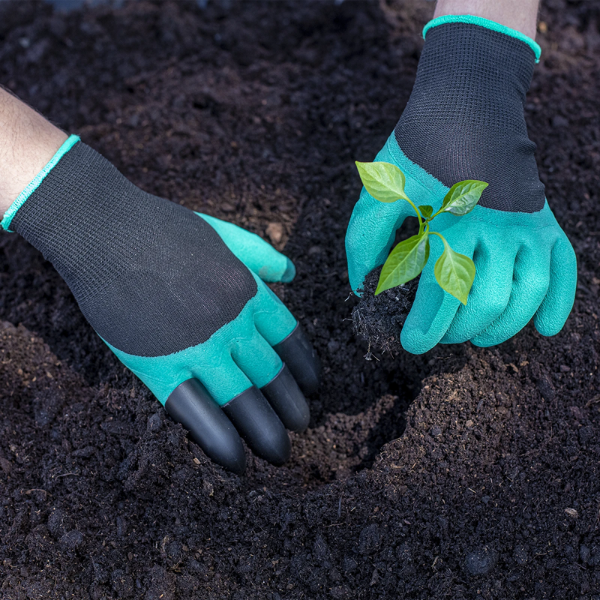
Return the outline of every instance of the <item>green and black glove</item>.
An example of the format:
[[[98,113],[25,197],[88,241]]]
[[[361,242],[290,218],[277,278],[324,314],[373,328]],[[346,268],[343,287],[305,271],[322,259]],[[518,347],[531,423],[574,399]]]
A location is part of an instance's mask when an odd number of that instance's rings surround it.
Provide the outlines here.
[[[120,360],[142,380],[176,420],[181,422],[212,459],[238,473],[245,469],[245,454],[238,431],[255,453],[275,464],[282,464],[290,455],[290,442],[285,427],[299,432],[308,426],[309,410],[303,392],[312,393],[318,385],[319,363],[310,343],[289,311],[263,282],[291,281],[296,273],[292,263],[259,237],[233,225],[190,210],[140,190],[120,174],[114,166],[72,135],[49,163],[6,212],[1,225],[22,235],[48,259],[67,282],[87,320]]]
[[[432,223],[432,231],[441,231],[453,250],[474,259],[477,272],[466,306],[440,288],[434,277],[434,266],[444,247],[438,236],[431,236],[431,255],[421,276],[415,301],[403,328],[400,341],[407,351],[418,354],[428,351],[438,343],[456,343],[468,340],[479,346],[497,345],[518,333],[533,317],[536,328],[545,336],[560,332],[573,306],[577,275],[576,258],[570,243],[548,206],[534,156],[535,144],[529,140],[524,115],[524,102],[541,49],[534,41],[519,32],[482,18],[467,15],[439,17],[430,22],[423,31],[426,38],[412,94],[400,121],[376,160],[396,164],[406,175],[405,193],[418,205],[432,205],[435,213],[452,184],[469,178],[489,183],[475,209],[461,218],[445,212]],[[346,245],[351,287],[356,291],[362,288],[365,275],[386,261],[397,230],[406,217],[414,214],[408,202],[380,203],[363,189],[347,230]]]

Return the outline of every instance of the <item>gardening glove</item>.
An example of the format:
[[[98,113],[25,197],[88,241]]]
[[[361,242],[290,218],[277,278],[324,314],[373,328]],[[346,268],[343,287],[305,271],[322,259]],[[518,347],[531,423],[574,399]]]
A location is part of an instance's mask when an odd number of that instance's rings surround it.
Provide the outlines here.
[[[451,185],[466,179],[488,182],[478,205],[464,217],[442,212],[431,224],[431,230],[440,232],[455,251],[474,259],[476,276],[466,305],[439,287],[434,275],[434,266],[444,247],[438,236],[430,236],[431,253],[420,279],[416,298],[401,333],[402,347],[416,355],[430,350],[438,343],[459,343],[468,340],[481,347],[502,343],[522,329],[533,316],[536,329],[546,337],[560,332],[573,306],[576,283],[576,258],[570,243],[548,206],[534,157],[535,145],[528,137],[524,115],[525,98],[541,48],[524,34],[487,20],[470,16],[446,16],[432,20],[424,29],[425,42],[412,94],[398,125],[375,160],[396,164],[406,175],[405,194],[417,205],[431,205],[436,213]],[[346,244],[350,283],[358,294],[367,273],[386,262],[398,228],[407,216],[416,216],[408,202],[400,200],[391,204],[377,201],[363,188],[347,229]]]
[[[284,426],[298,432],[308,426],[309,411],[303,392],[312,393],[318,384],[319,362],[309,342],[290,312],[263,282],[291,281],[296,273],[292,263],[260,238],[237,227],[144,192],[122,176],[114,166],[73,135],[8,210],[2,221],[3,228],[18,232],[45,255],[68,284],[88,322],[119,359],[145,383],[175,420],[180,421],[211,458],[239,474],[245,468],[245,455],[240,434],[256,454],[279,466],[290,455],[290,441]]]

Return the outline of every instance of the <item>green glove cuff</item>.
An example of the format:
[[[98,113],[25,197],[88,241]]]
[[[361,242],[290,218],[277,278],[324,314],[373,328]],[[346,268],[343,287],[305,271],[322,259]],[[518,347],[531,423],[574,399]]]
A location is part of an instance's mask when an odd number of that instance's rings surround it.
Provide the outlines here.
[[[508,27],[491,20],[472,15],[445,15],[436,18],[427,23],[423,30],[423,38],[425,39],[427,32],[434,27],[450,23],[465,23],[475,25],[510,36],[523,42],[531,48],[535,55],[535,62],[538,64],[541,56],[541,47],[534,40],[517,30]]]
[[[10,206],[5,213],[0,225],[7,231],[11,232],[10,225],[14,216],[21,207],[30,196],[40,185],[45,178],[67,152],[80,140],[79,136],[71,135],[61,146],[52,158],[37,176],[31,181]]]

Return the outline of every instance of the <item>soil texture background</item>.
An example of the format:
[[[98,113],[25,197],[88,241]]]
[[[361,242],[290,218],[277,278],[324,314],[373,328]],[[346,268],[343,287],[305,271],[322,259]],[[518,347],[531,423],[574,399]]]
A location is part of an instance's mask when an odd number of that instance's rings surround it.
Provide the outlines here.
[[[541,338],[531,325],[501,347],[440,346],[423,356],[377,354],[366,361],[367,345],[353,334],[343,235],[360,187],[353,160],[371,161],[392,130],[409,97],[422,45],[420,31],[432,12],[432,3],[399,1],[136,1],[114,9],[101,7],[63,15],[38,2],[3,2],[0,8],[0,83],[113,161],[126,176],[147,191],[238,224],[265,237],[294,259],[299,274],[293,284],[273,286],[312,337],[324,364],[324,385],[311,401],[312,419],[308,432],[293,436],[293,455],[288,465],[278,469],[250,456],[247,473],[239,478],[210,463],[147,391],[111,354],[83,319],[67,287],[43,257],[14,234],[0,234],[0,596],[3,600],[130,599],[154,600],[431,599],[600,599],[600,401],[598,297],[600,285],[600,6],[594,0],[544,0],[538,39],[543,51],[526,104],[527,119],[549,201],[579,256],[579,284],[574,310],[563,331],[554,338]]]

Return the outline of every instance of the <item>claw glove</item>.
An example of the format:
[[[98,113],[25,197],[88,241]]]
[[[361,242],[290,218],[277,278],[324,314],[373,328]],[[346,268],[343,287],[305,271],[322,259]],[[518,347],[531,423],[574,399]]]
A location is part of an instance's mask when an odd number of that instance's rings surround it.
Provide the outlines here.
[[[195,213],[179,205],[140,190],[119,173],[114,166],[72,135],[49,163],[6,212],[2,226],[19,233],[44,254],[68,284],[87,320],[119,359],[145,383],[163,405],[183,382],[196,381],[194,389],[184,389],[173,411],[189,429],[202,428],[216,415],[215,428],[223,427],[223,420],[214,410],[198,407],[199,397],[207,393],[219,407],[238,406],[235,414],[227,413],[241,432],[253,427],[264,446],[262,454],[275,463],[282,463],[288,450],[285,440],[269,455],[277,441],[263,439],[265,417],[278,425],[277,436],[287,435],[258,391],[269,387],[283,370],[282,358],[273,348],[285,342],[298,327],[295,318],[263,282],[290,281],[295,272],[292,262],[255,235],[217,219]],[[237,471],[243,470],[243,454],[232,430],[227,447],[213,448],[218,461]],[[288,373],[282,394],[300,395]],[[190,411],[195,414],[196,423],[185,423]],[[228,465],[221,452],[233,457]],[[200,439],[215,432],[199,432]],[[225,438],[231,429],[226,418]],[[282,388],[274,394],[281,399]],[[299,419],[307,420],[307,410]],[[246,398],[240,407],[238,398]]]
[[[475,178],[489,184],[475,210],[462,218],[444,212],[432,224],[432,230],[441,232],[455,251],[473,258],[477,272],[466,306],[440,288],[434,277],[434,266],[444,247],[438,236],[431,236],[431,256],[421,276],[415,302],[403,328],[400,341],[406,350],[419,355],[440,343],[458,343],[470,340],[477,346],[492,346],[511,338],[533,318],[539,333],[549,336],[560,332],[573,306],[576,284],[576,258],[571,245],[548,206],[534,157],[535,145],[528,137],[524,114],[524,101],[541,48],[532,40],[519,32],[485,19],[465,15],[440,17],[430,22],[424,29],[425,41],[411,98],[392,135],[375,160],[395,164],[406,174],[406,193],[416,205],[432,205],[436,212],[449,188],[458,181]],[[355,293],[362,288],[365,275],[386,261],[396,232],[406,217],[415,215],[408,203],[400,201],[387,205],[376,200],[363,188],[349,224],[346,240],[350,282]]]

